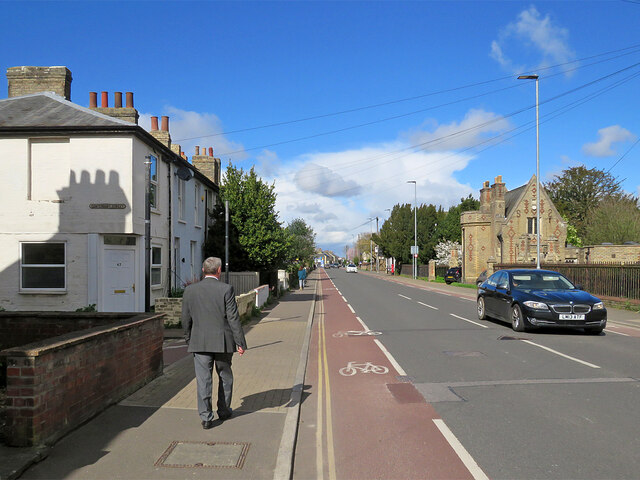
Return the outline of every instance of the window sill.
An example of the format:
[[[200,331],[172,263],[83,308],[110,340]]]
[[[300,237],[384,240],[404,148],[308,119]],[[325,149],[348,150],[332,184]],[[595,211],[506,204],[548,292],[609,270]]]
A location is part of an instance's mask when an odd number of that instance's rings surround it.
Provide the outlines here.
[[[200,225],[194,225],[195,228],[201,229],[204,228]]]
[[[37,290],[33,289],[35,290],[19,290],[18,294],[23,295],[65,295],[68,293],[67,290]]]
[[[186,226],[187,222],[184,220],[180,219],[176,220],[179,222],[177,223],[185,224]]]
[[[158,285],[151,285],[151,289],[154,290],[159,290],[163,288],[164,287],[160,284]]]
[[[160,210],[152,208],[151,211],[151,213],[156,215],[160,215],[163,213]]]

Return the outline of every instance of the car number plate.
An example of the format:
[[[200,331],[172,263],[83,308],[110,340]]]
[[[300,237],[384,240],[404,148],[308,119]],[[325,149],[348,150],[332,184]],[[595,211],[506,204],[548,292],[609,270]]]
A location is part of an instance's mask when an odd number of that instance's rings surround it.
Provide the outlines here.
[[[583,314],[560,314],[559,316],[560,320],[585,320],[585,315]]]

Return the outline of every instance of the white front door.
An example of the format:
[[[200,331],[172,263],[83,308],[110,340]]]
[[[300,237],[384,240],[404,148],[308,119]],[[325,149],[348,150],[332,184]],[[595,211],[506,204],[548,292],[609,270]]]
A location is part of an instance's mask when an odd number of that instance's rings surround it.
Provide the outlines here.
[[[109,312],[131,312],[136,311],[135,258],[135,249],[115,248],[110,248],[106,247],[104,251],[104,271],[102,294],[102,311]]]

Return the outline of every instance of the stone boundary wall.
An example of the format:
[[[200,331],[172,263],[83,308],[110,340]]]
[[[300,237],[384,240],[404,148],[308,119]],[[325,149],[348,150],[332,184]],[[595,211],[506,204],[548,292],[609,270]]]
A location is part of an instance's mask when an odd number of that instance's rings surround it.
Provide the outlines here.
[[[83,330],[104,325],[112,324],[116,321],[132,317],[130,313],[121,313],[69,312],[0,312],[0,350],[32,343],[79,330]]]
[[[182,298],[171,298],[164,297],[155,299],[155,313],[165,314],[164,325],[168,327],[177,326],[181,320],[182,302]],[[256,291],[252,289],[252,291],[242,295],[236,296],[236,300],[240,317],[244,319],[251,316],[252,311],[252,307],[256,302]],[[267,298],[268,296],[268,286],[267,288]]]
[[[5,438],[10,446],[28,446],[52,443],[105,409],[129,395],[162,373],[163,365],[162,347],[163,339],[163,326],[162,315],[139,314],[134,317],[105,326],[67,334],[39,342],[4,350],[0,354],[5,359],[7,367],[6,430]]]

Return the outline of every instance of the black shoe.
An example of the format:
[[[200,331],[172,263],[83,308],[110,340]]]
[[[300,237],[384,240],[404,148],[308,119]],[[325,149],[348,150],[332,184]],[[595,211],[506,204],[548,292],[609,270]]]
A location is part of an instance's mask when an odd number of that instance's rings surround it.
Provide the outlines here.
[[[202,421],[202,428],[206,430],[209,429],[213,428],[214,424],[214,421],[212,420],[208,420],[210,421]]]
[[[228,413],[219,414],[219,418],[222,422],[223,421],[230,419],[232,416],[232,412],[226,412]]]

